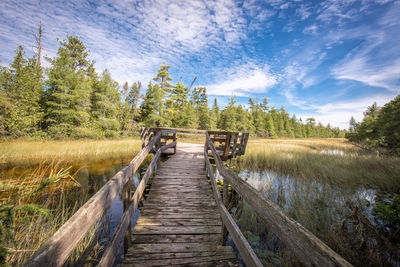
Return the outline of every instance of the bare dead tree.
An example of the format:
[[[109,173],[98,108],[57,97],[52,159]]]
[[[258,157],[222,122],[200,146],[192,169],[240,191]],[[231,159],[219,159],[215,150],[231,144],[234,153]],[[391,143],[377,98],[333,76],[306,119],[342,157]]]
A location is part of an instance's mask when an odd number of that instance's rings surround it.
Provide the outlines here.
[[[35,38],[36,44],[35,48],[37,49],[37,66],[40,67],[41,65],[41,61],[42,43],[42,22],[40,19],[39,31],[38,29],[38,34],[33,34]]]

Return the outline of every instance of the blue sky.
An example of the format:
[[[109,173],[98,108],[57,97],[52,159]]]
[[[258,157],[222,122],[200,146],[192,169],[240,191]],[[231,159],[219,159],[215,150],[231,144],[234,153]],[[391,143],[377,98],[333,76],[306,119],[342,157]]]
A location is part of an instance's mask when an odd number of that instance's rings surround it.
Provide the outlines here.
[[[261,99],[265,96],[269,99],[271,106],[279,107],[283,105],[291,113],[304,119],[312,116],[322,123],[347,128],[350,115],[361,121],[363,111],[375,101],[381,105],[393,99],[400,91],[400,1],[380,0],[362,0],[294,1],[276,0],[256,1],[250,0],[234,1],[228,0],[208,1],[192,0],[166,1],[160,0],[127,1],[123,0],[101,1],[15,1],[1,0],[0,5],[0,59],[2,64],[8,64],[14,56],[14,51],[21,43],[27,50],[27,54],[32,55],[34,40],[33,35],[42,19],[44,31],[44,54],[54,58],[58,47],[57,38],[62,39],[68,34],[79,36],[87,46],[98,71],[107,68],[118,83],[140,81],[146,85],[163,61],[171,65],[171,73],[175,83],[180,79],[188,85],[197,76],[195,86],[206,86],[211,99],[216,96],[220,105],[226,104],[230,96],[235,95],[238,103],[247,104],[249,97]]]

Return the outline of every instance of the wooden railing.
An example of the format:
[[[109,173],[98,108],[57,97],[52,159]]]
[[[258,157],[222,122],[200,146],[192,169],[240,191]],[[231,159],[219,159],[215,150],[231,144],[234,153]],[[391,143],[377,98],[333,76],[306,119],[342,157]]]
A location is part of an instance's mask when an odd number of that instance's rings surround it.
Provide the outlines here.
[[[61,266],[68,258],[77,245],[102,216],[106,210],[110,207],[112,201],[124,188],[124,195],[128,197],[124,199],[124,213],[118,226],[109,244],[104,253],[99,265],[102,266],[111,266],[116,258],[116,251],[123,241],[125,233],[130,226],[130,220],[133,213],[137,207],[138,203],[142,196],[149,178],[157,164],[161,153],[167,149],[176,147],[176,141],[160,146],[160,140],[167,136],[176,134],[176,130],[161,130],[151,140],[134,158],[130,163],[116,174],[92,197],[62,226],[56,232],[52,237],[43,244],[25,264],[25,266]],[[130,198],[130,186],[127,186],[131,176],[135,173],[146,157],[151,151],[157,151],[154,156],[132,198]]]
[[[231,132],[221,131],[208,131],[195,129],[173,128],[157,127],[159,128],[140,127],[140,134],[143,148],[160,130],[175,130],[176,134],[171,137],[164,137],[165,141],[161,140],[160,143],[166,142],[166,140],[170,139],[177,140],[177,135],[188,136],[201,136],[204,143],[205,134],[207,131],[216,148],[222,160],[225,161],[229,159],[234,158],[237,156],[244,155],[249,135],[248,133]]]
[[[247,266],[262,266],[258,259],[235,223],[226,208],[227,202],[228,183],[242,198],[295,255],[305,266],[350,266],[352,265],[335,252],[308,230],[294,220],[285,215],[281,209],[271,201],[266,198],[259,192],[224,165],[216,148],[208,132],[206,132],[206,142],[204,152],[206,161],[206,165],[210,178],[220,214],[224,224],[229,232],[243,259]],[[208,158],[209,156],[208,151],[211,150],[211,155],[214,159],[218,172],[224,178],[223,189],[223,198],[222,202],[215,180],[212,167]]]

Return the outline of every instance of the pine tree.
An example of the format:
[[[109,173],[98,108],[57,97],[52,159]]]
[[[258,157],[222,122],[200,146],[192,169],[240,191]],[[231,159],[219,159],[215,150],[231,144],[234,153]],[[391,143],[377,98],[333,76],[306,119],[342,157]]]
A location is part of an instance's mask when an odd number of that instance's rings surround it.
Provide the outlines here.
[[[218,105],[217,100],[218,99],[214,98],[214,101],[211,112],[211,129],[215,130],[218,129],[219,125],[219,121],[220,113]]]
[[[125,112],[125,110],[121,109],[120,96],[118,90],[119,86],[117,82],[113,81],[110,74],[108,70],[104,70],[102,74],[101,78],[94,84],[91,99],[91,112],[97,135],[108,137],[115,137],[119,134],[120,126],[120,122],[118,119],[118,112]]]
[[[150,81],[147,89],[142,103],[140,107],[140,112],[141,120],[145,126],[154,127],[159,127],[165,125],[166,118],[163,118],[163,104],[162,97],[163,93],[158,84],[153,85]]]
[[[156,77],[153,78],[153,80],[159,83],[160,87],[164,94],[165,95],[171,92],[173,85],[168,81],[172,81],[172,79],[169,74],[169,70],[170,66],[165,64],[163,64],[161,65],[156,76]]]
[[[194,107],[196,111],[196,119],[198,123],[198,127],[199,129],[203,129],[205,130],[210,128],[211,126],[211,116],[210,111],[208,107],[208,103],[206,89],[205,87],[195,87],[192,93],[192,97],[191,102]]]
[[[42,73],[42,69],[38,65],[35,57],[28,59],[24,57],[25,53],[23,48],[20,45],[16,51],[16,55],[8,70],[4,70],[2,86],[5,94],[10,102],[8,106],[4,111],[5,115],[5,121],[3,127],[5,132],[12,136],[17,137],[36,134],[39,129],[39,124],[42,118],[42,114],[40,106],[40,99],[43,92],[43,88],[41,83]]]
[[[138,81],[133,83],[129,91],[127,98],[127,102],[129,105],[132,114],[133,120],[137,121],[138,119],[139,114],[138,107],[140,99],[140,90],[142,86],[141,82]]]
[[[236,122],[236,112],[235,105],[236,101],[234,96],[232,96],[229,101],[229,103],[227,107],[221,112],[221,129],[225,130],[226,131],[236,131],[237,127]]]
[[[268,132],[268,137],[272,138],[276,138],[277,137],[277,133],[276,135],[274,124],[273,121],[272,116],[271,114],[267,114],[266,119],[266,128]]]
[[[53,59],[50,59],[51,66],[48,72],[48,76],[46,96],[46,124],[48,132],[55,137],[63,137],[67,136],[76,137],[93,137],[93,133],[91,130],[90,120],[92,85],[94,73],[93,62],[87,59],[88,53],[85,46],[77,37],[67,36],[67,41],[60,41],[61,46],[58,50],[57,56]]]

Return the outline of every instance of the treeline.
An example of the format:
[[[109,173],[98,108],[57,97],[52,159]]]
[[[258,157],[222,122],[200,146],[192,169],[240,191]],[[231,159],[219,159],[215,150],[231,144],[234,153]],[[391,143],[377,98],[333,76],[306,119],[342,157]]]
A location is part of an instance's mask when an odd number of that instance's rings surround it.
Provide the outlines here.
[[[378,107],[376,102],[365,111],[363,120],[359,124],[352,116],[350,120],[350,127],[348,132],[346,135],[351,141],[363,142],[374,147],[383,147],[388,149],[399,155],[400,155],[400,94],[396,98],[386,104],[382,107]]]
[[[141,83],[137,81],[130,86],[127,82],[121,86],[111,78],[110,73],[106,70],[100,75],[96,72],[93,61],[89,59],[89,54],[83,43],[77,37],[67,36],[67,40],[61,41],[57,54],[54,58],[46,58],[51,66],[45,69],[41,66],[39,58],[35,55],[27,59],[21,45],[16,51],[16,55],[12,63],[7,67],[2,66],[0,70],[0,136],[6,137],[97,138],[125,136],[137,134],[138,126],[154,126],[224,130],[250,132],[255,135],[265,137],[344,137],[345,131],[318,123],[312,117],[303,122],[294,116],[290,116],[284,108],[277,109],[268,106],[267,97],[261,102],[250,98],[248,109],[242,105],[237,105],[233,96],[226,108],[220,109],[215,98],[211,109],[209,108],[206,87],[197,87],[191,90],[181,82],[173,84],[168,65],[162,64],[154,79],[148,83],[145,94],[140,95]]]

